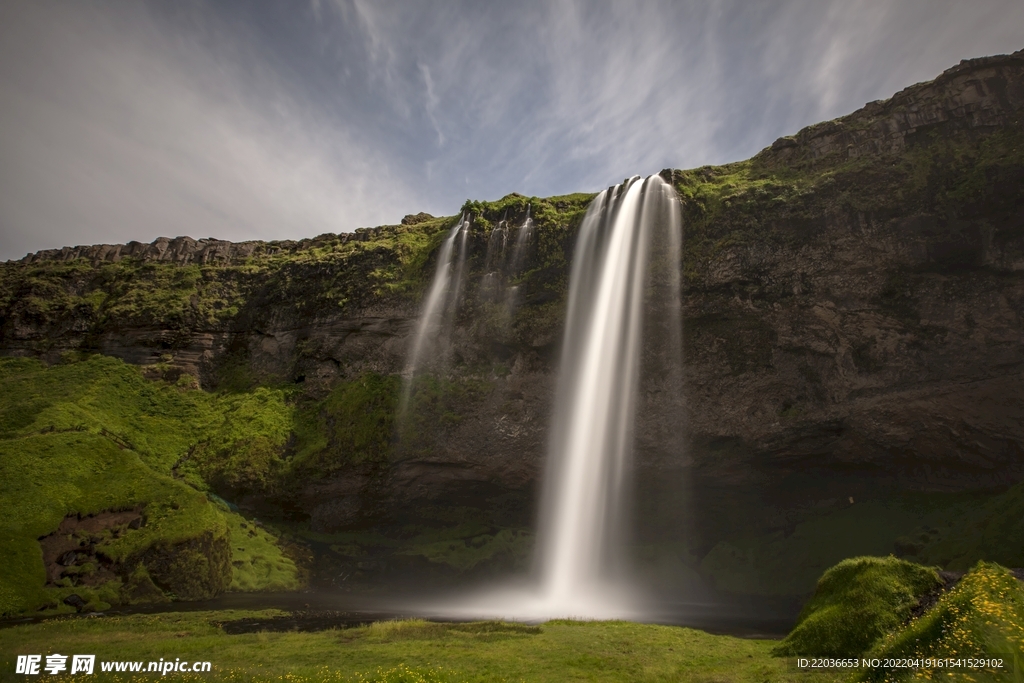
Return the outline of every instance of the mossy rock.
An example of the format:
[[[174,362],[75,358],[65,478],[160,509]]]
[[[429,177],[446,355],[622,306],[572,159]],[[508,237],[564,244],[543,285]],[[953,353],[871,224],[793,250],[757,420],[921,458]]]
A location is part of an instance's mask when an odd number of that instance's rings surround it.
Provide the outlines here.
[[[32,359],[0,359],[0,508],[6,512],[0,522],[0,615],[12,616],[52,606],[58,612],[71,610],[60,601],[75,591],[95,610],[111,604],[164,601],[167,593],[186,600],[210,597],[228,589],[233,580],[232,559],[242,562],[240,587],[249,590],[298,588],[299,582],[296,565],[284,557],[272,534],[244,535],[229,543],[229,529],[243,525],[240,515],[211,502],[201,490],[209,485],[197,473],[219,462],[238,463],[233,472],[261,482],[271,479],[278,462],[277,456],[292,428],[292,412],[281,391],[262,388],[239,394],[217,395],[144,379],[140,371],[114,358],[92,357],[48,367]],[[62,570],[62,582],[48,577],[40,539],[53,535],[67,519],[85,519],[130,510],[144,510],[139,524],[95,528],[82,536],[93,558]],[[94,587],[108,573],[119,578]]]
[[[130,605],[148,603],[166,602],[170,599],[156,586],[145,567],[140,563],[129,575],[121,588],[120,595],[121,602]]]
[[[156,546],[147,551],[142,561],[155,584],[162,587],[180,600],[198,600],[214,597],[227,589],[232,580],[231,557],[231,547],[227,536],[215,536],[207,531],[199,537],[173,546]]]
[[[909,619],[913,610],[925,594],[941,585],[937,570],[894,558],[858,557],[845,560],[826,571],[819,581],[814,594],[801,613],[795,627],[774,652],[779,655],[854,657],[864,653],[879,638],[898,628]]]

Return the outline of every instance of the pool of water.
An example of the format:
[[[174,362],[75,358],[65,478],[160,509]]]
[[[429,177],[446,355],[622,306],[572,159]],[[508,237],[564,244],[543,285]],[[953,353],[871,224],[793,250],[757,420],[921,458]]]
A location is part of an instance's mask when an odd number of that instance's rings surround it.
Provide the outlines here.
[[[208,611],[212,612],[241,610],[248,611],[275,609],[290,613],[284,616],[225,620],[221,627],[228,633],[268,631],[316,631],[334,628],[348,628],[386,619],[417,618],[439,621],[460,621],[440,610],[433,613],[427,605],[443,603],[443,597],[409,593],[386,594],[319,591],[284,593],[229,593],[210,600],[116,607],[102,612],[74,615],[70,618],[100,618],[119,615]],[[634,621],[696,628],[710,633],[749,638],[781,638],[793,627],[798,605],[783,602],[747,601],[652,600]],[[61,615],[42,617],[31,616],[0,621],[0,628],[35,623],[55,618],[69,618]]]

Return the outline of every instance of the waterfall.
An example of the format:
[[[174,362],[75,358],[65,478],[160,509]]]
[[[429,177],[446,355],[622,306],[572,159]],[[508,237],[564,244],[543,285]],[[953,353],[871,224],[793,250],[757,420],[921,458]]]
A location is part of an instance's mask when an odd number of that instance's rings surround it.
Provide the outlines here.
[[[644,180],[634,178],[599,195],[590,206],[581,226],[570,276],[570,286],[554,424],[551,433],[538,538],[539,595],[553,608],[579,612],[606,595],[614,595],[623,573],[622,546],[627,516],[625,501],[632,445],[641,353],[645,301],[653,241],[669,246],[680,244],[681,220],[674,190],[657,175]],[[679,252],[669,257],[678,273]]]
[[[482,278],[479,293],[481,299],[487,301],[495,301],[500,299],[503,284],[502,273],[504,269],[508,234],[506,209],[505,215],[492,231],[488,240],[484,263],[484,274]]]
[[[507,209],[505,215],[498,223],[492,231],[489,238],[485,256],[484,271],[488,273],[502,270],[504,264],[508,233],[507,226]]]
[[[678,325],[680,301],[681,215],[675,190],[658,175],[643,179],[636,177],[604,191],[591,203],[580,227],[571,270],[559,379],[544,478],[534,572],[529,587],[488,592],[453,610],[461,614],[534,619],[553,617],[613,618],[635,616],[638,608],[623,556],[628,513],[627,497],[645,318],[661,316],[660,327]],[[667,331],[668,347],[680,345],[679,329]],[[668,348],[667,355],[678,358],[677,349]]]
[[[513,278],[519,277],[522,273],[525,263],[533,231],[533,221],[531,217],[532,206],[528,205],[525,219],[518,230],[508,269],[508,277]],[[520,285],[516,284],[508,288],[505,299],[505,305],[511,319],[514,315],[519,303]]]
[[[531,217],[532,206],[528,205],[525,220],[518,230],[515,245],[513,249],[509,271],[510,277],[516,277],[520,275],[525,263],[526,256],[533,230],[533,221]]]
[[[469,217],[464,213],[449,232],[439,251],[435,270],[417,327],[412,346],[403,374],[404,384],[399,410],[400,416],[405,413],[411,396],[414,378],[428,350],[439,350],[435,348],[427,349],[432,344],[444,344],[446,332],[451,325],[461,288],[461,280],[465,263],[466,241],[470,223]],[[452,265],[458,239],[458,264],[453,274]]]

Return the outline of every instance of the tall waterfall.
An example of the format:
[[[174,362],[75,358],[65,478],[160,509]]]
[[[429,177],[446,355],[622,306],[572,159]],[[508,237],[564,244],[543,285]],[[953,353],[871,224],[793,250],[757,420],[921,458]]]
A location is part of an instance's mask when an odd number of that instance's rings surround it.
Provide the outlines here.
[[[461,613],[527,619],[566,616],[590,618],[626,617],[637,614],[636,599],[629,582],[624,549],[628,512],[627,498],[645,318],[659,317],[659,327],[669,327],[667,345],[679,346],[681,218],[676,192],[660,176],[636,177],[604,191],[592,202],[580,227],[571,272],[556,405],[549,441],[537,541],[535,574],[529,587],[488,592],[454,608]]]
[[[644,312],[649,286],[653,244],[658,244],[658,255],[678,274],[681,239],[681,219],[674,189],[657,175],[643,180],[636,177],[603,192],[593,201],[581,225],[572,266],[555,417],[551,432],[538,537],[538,590],[549,611],[580,615],[596,611],[623,609],[623,580],[623,536],[628,515],[625,503],[629,474],[641,355]]]

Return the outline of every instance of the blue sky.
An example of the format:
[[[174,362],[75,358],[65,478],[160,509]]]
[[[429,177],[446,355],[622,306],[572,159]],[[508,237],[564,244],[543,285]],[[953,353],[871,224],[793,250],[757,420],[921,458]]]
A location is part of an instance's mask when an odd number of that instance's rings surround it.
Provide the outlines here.
[[[512,191],[539,196],[600,189],[631,175],[746,159],[778,137],[932,78],[961,59],[1024,49],[1024,4],[1017,0],[850,0],[640,1],[556,0],[533,2],[338,0],[230,2],[0,1],[0,259],[18,258],[35,249],[181,235],[239,240],[297,238],[399,221],[407,213],[453,214],[465,199],[496,199]]]

